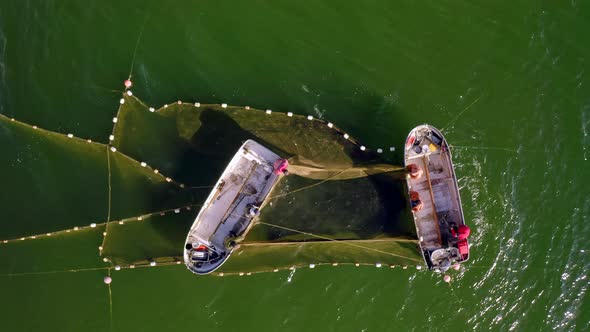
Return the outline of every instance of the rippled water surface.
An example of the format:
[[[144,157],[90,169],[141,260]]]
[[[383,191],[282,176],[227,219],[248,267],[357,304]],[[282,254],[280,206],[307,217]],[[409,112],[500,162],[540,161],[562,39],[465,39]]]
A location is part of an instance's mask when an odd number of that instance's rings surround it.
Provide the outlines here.
[[[505,1],[480,4],[466,1],[452,2],[376,1],[360,2],[320,1],[305,3],[289,1],[5,1],[0,4],[0,113],[30,124],[107,143],[123,83],[131,71],[135,94],[155,106],[180,100],[241,105],[312,115],[332,121],[371,148],[400,147],[409,129],[426,122],[441,128],[452,146],[467,223],[472,227],[472,259],[460,273],[455,273],[449,287],[440,276],[423,270],[346,266],[324,266],[239,277],[199,278],[176,266],[114,272],[111,296],[102,281],[105,271],[67,272],[37,275],[18,275],[28,270],[7,267],[10,273],[0,276],[0,322],[9,331],[49,330],[54,331],[162,331],[183,329],[264,331],[513,330],[521,331],[590,330],[590,302],[588,295],[590,264],[590,163],[590,57],[590,6],[584,1],[553,2]],[[37,188],[10,186],[0,193],[0,208],[13,194],[26,195],[31,190],[52,193],[40,180]],[[19,161],[0,159],[0,181],[8,184]],[[20,220],[13,216],[0,222],[5,235]],[[35,209],[35,202],[23,202],[23,209]],[[51,162],[51,155],[44,155],[39,162]]]

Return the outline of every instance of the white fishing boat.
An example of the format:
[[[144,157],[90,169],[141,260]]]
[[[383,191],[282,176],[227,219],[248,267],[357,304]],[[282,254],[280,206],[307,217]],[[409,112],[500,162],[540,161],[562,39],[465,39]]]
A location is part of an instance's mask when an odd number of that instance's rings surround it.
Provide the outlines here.
[[[459,190],[448,144],[441,132],[430,125],[424,124],[413,129],[409,134],[406,140],[404,158],[406,167],[408,171],[407,183],[412,211],[421,250],[425,262],[429,269],[444,272],[453,264],[465,262],[469,259],[469,247],[468,238],[470,231],[469,227],[465,225]]]
[[[252,140],[248,140],[239,149],[226,168],[202,207],[188,234],[185,244],[184,253],[184,261],[189,270],[194,273],[203,275],[213,272],[223,264],[237,247],[253,224],[253,219],[258,216],[265,200],[282,175],[287,173],[288,162],[258,143]]]

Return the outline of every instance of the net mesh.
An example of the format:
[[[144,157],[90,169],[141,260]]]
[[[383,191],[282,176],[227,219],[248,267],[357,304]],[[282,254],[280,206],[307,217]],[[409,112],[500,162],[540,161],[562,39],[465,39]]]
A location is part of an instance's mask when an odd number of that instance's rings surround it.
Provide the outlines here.
[[[111,146],[47,131],[0,116],[4,148],[26,166],[4,182],[9,185],[29,185],[33,194],[47,199],[39,199],[39,209],[10,211],[24,197],[14,196],[7,212],[24,220],[23,227],[11,227],[1,237],[10,240],[0,253],[8,256],[16,245],[32,256],[39,243],[59,247],[57,239],[80,245],[79,253],[89,251],[88,239],[106,261],[116,265],[173,264],[180,262],[185,237],[202,203],[234,154],[245,140],[253,139],[290,161],[290,174],[283,179],[271,193],[259,218],[242,245],[220,271],[225,273],[256,272],[316,263],[407,264],[419,262],[412,227],[406,215],[400,167],[389,164],[377,153],[366,150],[337,127],[324,121],[297,115],[235,107],[176,103],[154,110],[133,96],[125,95],[116,117]],[[52,259],[43,259],[44,267],[50,270]],[[72,267],[55,261],[55,268]],[[53,217],[42,223],[37,221],[48,215]],[[68,261],[67,254],[60,255],[60,261]],[[42,242],[23,241],[27,240],[48,238]],[[104,268],[104,262],[100,260],[96,268]],[[78,255],[72,255],[72,262],[79,261]],[[31,173],[37,175],[31,180],[25,180]],[[49,189],[53,195],[42,195]],[[68,201],[52,200],[51,196]],[[28,256],[21,261],[35,260]],[[90,268],[86,260],[82,266]]]

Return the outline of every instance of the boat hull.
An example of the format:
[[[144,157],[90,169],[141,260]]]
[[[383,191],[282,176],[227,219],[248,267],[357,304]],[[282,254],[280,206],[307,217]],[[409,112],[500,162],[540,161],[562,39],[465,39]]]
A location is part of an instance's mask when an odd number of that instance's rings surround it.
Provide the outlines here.
[[[193,273],[203,275],[213,272],[223,265],[239,245],[253,224],[254,220],[259,214],[264,202],[280,178],[286,170],[285,161],[268,149],[252,140],[248,140],[240,148],[229,163],[199,212],[187,236],[183,255],[186,267]],[[281,167],[276,170],[275,165]]]
[[[439,130],[432,126],[425,124],[412,129],[407,138],[405,144],[404,162],[408,172],[406,178],[412,211],[421,250],[425,263],[430,269],[444,271],[449,268],[451,264],[466,262],[469,258],[469,244],[465,234],[468,234],[468,228],[465,224],[460,195],[458,185],[451,154],[447,141]]]

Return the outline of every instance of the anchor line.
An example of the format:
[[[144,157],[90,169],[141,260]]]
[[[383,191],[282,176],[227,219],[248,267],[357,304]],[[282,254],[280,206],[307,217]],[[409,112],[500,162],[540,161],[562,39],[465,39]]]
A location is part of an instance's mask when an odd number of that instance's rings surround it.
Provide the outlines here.
[[[285,230],[302,234],[326,240],[339,242],[345,244],[359,248],[384,254],[401,258],[417,262],[421,262],[421,261],[413,258],[376,249],[360,245],[342,240],[339,240],[332,238],[315,234],[294,229],[286,227],[264,222],[260,221],[255,221],[257,223]]]

